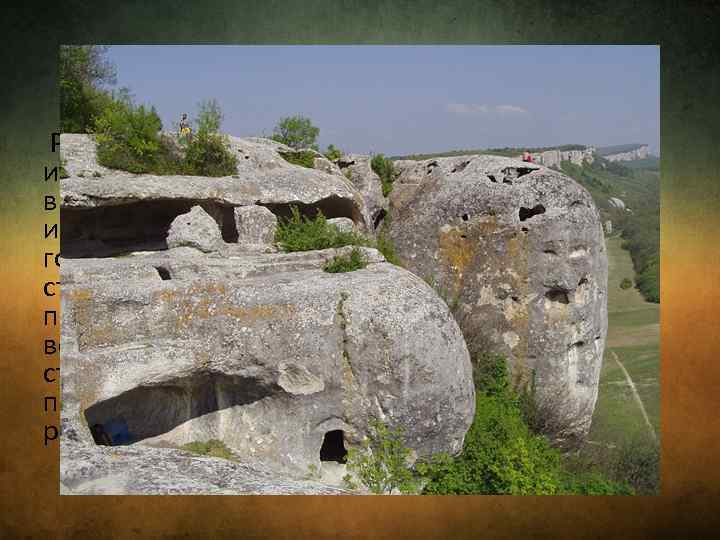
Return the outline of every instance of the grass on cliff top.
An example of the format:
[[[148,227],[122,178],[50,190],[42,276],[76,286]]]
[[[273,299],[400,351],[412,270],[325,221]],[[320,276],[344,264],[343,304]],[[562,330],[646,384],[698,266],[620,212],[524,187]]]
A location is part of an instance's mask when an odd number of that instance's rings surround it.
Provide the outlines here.
[[[161,135],[162,123],[155,109],[136,105],[129,96],[123,95],[108,102],[94,122],[93,130],[96,135],[98,163],[106,167],[137,173],[147,173],[159,175],[179,175],[219,177],[234,175],[237,171],[237,157],[229,148],[227,137],[218,132],[222,115],[216,102],[212,101],[200,103],[196,132],[189,136],[178,137]]]
[[[224,442],[216,439],[212,439],[207,441],[193,441],[182,446],[181,449],[200,455],[219,458],[236,461],[236,457],[225,444]]]
[[[295,152],[279,152],[280,156],[289,163],[307,168],[313,169],[314,165],[315,153],[310,151],[297,151]]]
[[[349,255],[340,255],[335,257],[324,266],[324,271],[330,273],[343,273],[350,272],[364,268],[367,266],[367,260],[358,248],[354,248]]]

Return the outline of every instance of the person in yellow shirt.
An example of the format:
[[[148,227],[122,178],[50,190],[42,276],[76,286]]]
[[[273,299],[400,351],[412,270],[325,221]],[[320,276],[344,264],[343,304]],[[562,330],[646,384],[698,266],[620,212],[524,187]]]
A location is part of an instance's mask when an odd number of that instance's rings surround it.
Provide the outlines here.
[[[179,134],[182,136],[187,136],[191,135],[192,131],[187,118],[187,114],[183,112],[179,125]]]

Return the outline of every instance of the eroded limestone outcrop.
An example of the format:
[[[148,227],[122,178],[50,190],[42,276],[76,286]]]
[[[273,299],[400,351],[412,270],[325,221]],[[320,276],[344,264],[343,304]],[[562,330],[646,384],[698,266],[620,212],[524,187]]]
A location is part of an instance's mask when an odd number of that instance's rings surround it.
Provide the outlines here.
[[[131,446],[111,447],[87,445],[65,439],[61,445],[60,464],[60,495],[67,495],[343,495],[352,494],[346,490],[305,479],[292,479],[257,463],[251,464],[194,455],[185,451],[168,448],[152,448],[144,446]]]
[[[364,198],[368,212],[372,220],[373,225],[377,225],[386,214],[388,204],[387,199],[383,196],[381,180],[377,174],[372,170],[371,163],[372,158],[368,155],[354,154],[349,154],[341,157],[338,161],[338,165],[342,171],[346,174],[357,190],[361,193]]]
[[[208,255],[188,247],[120,258],[62,259],[62,350],[64,431],[72,433],[76,444],[93,445],[99,425],[115,444],[138,446],[177,446],[193,441],[220,439],[239,456],[294,475],[307,473],[309,465],[321,465],[321,450],[332,433],[335,453],[362,442],[372,416],[406,429],[406,443],[418,455],[459,451],[475,410],[469,355],[462,334],[445,304],[425,282],[410,273],[387,263],[377,251],[363,247],[369,265],[364,270],[332,275],[321,270],[327,260],[352,248],[289,254]]]
[[[507,356],[517,386],[534,387],[538,403],[558,427],[559,437],[583,435],[588,431],[598,391],[598,383],[607,329],[606,291],[607,287],[607,261],[599,215],[589,194],[570,178],[553,170],[511,159],[491,156],[462,156],[396,164],[401,173],[391,195],[391,236],[399,256],[409,270],[433,283],[452,305],[471,352],[494,351]]]
[[[234,210],[239,207],[257,205],[264,206],[278,217],[290,217],[292,206],[297,206],[304,215],[313,216],[320,210],[328,218],[350,218],[361,231],[372,231],[372,221],[362,195],[336,166],[328,172],[290,164],[278,153],[290,149],[267,139],[229,137],[230,149],[238,155],[237,174],[228,177],[164,176],[137,174],[105,168],[97,163],[95,143],[90,135],[62,133],[60,150],[68,176],[61,182],[61,212],[63,249],[66,257],[104,256],[134,251],[166,249],[168,229],[173,220],[198,205],[218,223],[224,243],[235,243],[239,240]]]

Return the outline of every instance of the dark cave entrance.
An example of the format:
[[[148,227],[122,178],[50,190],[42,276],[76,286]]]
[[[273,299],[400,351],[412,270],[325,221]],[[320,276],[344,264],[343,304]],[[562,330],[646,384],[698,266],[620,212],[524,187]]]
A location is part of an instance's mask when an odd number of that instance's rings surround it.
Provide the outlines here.
[[[344,444],[344,435],[342,430],[332,430],[325,434],[320,451],[320,461],[334,461],[342,464],[346,463],[347,453]]]
[[[97,445],[127,445],[164,434],[186,422],[228,408],[245,405],[258,401],[281,390],[275,384],[254,378],[211,372],[202,372],[187,376],[175,378],[158,385],[137,387],[109,399],[98,402],[86,409],[84,415],[94,440]]]
[[[233,207],[221,205],[214,202],[189,199],[168,199],[130,202],[125,204],[102,206],[90,208],[61,208],[61,251],[66,258],[103,257],[111,257],[134,251],[160,251],[168,248],[166,239],[171,225],[175,218],[190,211],[193,206],[199,205],[215,220],[226,243],[236,243],[238,239]]]

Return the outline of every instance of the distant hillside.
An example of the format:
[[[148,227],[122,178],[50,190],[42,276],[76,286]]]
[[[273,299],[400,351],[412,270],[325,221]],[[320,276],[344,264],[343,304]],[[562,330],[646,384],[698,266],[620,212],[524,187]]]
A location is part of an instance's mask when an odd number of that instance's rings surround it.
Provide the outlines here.
[[[463,155],[485,155],[489,154],[510,157],[518,156],[526,150],[532,153],[538,153],[549,150],[569,151],[570,150],[585,150],[588,146],[577,144],[566,144],[566,145],[543,147],[508,147],[480,149],[452,150],[443,152],[423,154],[413,154],[401,156],[391,156],[390,159],[397,160],[421,160],[438,158],[443,157],[451,157]]]
[[[632,143],[630,144],[625,144],[601,147],[596,148],[596,151],[599,156],[604,156],[634,151],[646,145],[645,144],[637,143]]]
[[[636,286],[648,301],[659,302],[659,250],[660,228],[659,216],[660,202],[660,175],[657,169],[624,166],[633,162],[616,163],[598,157],[593,163],[580,166],[567,162],[561,163],[561,170],[584,186],[591,194],[599,210],[603,221],[610,220],[615,231],[619,232],[624,240],[622,246],[630,252],[636,274]],[[611,207],[609,201],[612,196],[621,199],[630,211]]]
[[[644,159],[640,159],[627,161],[622,164],[626,167],[634,169],[644,169],[648,170],[659,171],[660,167],[660,159],[656,156],[651,155]]]

